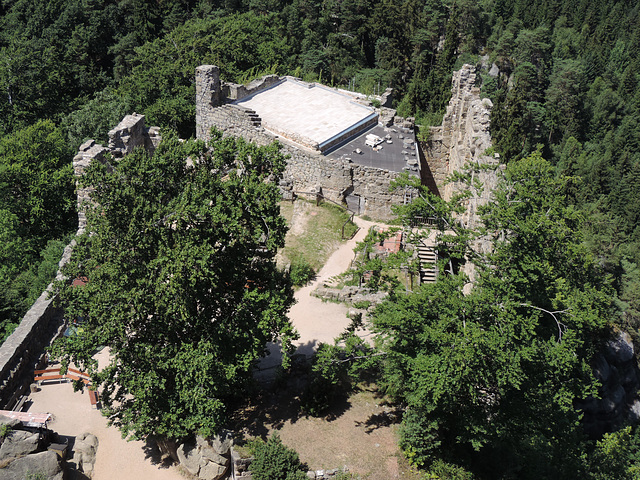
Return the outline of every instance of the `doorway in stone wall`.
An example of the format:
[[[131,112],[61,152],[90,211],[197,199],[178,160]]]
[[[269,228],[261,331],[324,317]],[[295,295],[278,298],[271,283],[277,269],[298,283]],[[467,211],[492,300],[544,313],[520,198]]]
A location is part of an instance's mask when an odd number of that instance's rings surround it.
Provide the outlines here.
[[[345,199],[348,209],[353,212],[357,215],[361,214],[364,209],[365,201],[364,197],[351,193],[345,196]]]

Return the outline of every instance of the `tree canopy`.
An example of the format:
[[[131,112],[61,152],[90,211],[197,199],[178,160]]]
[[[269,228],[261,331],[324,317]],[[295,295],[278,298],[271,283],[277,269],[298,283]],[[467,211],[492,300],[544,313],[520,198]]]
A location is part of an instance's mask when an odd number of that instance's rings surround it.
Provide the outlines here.
[[[240,139],[224,138],[215,133],[209,146],[199,141],[182,142],[167,133],[152,157],[140,148],[110,167],[94,161],[81,182],[94,189],[87,210],[87,233],[78,238],[71,260],[63,271],[68,279],[86,279],[86,285],[77,288],[68,282],[58,285],[67,319],[84,319],[82,334],[57,343],[55,351],[65,362],[72,361],[90,371],[96,382],[102,386],[102,400],[111,420],[126,435],[141,437],[150,434],[176,439],[197,431],[208,436],[221,427],[228,403],[251,376],[252,369],[269,341],[281,341],[286,355],[296,334],[285,314],[294,299],[288,278],[275,267],[274,256],[277,248],[283,245],[286,226],[279,214],[277,180],[285,165],[277,144],[259,148]],[[91,355],[99,346],[109,347],[111,358],[109,364],[99,372]]]
[[[73,196],[74,188],[69,150],[62,131],[50,121],[43,120],[0,138],[0,341],[4,340],[4,330],[8,333],[30,306],[40,295],[55,273],[62,251],[60,239],[75,229],[77,215]]]
[[[383,341],[382,348],[387,354],[382,366],[386,390],[407,403],[400,440],[404,450],[418,464],[427,465],[437,458],[472,467],[481,477],[568,478],[583,470],[580,417],[572,402],[595,392],[596,384],[589,365],[616,314],[613,289],[582,241],[579,226],[582,216],[564,201],[573,179],[555,176],[551,165],[536,154],[509,165],[492,201],[482,209],[483,226],[469,237],[491,239],[492,253],[474,256],[479,273],[471,293],[462,293],[467,279],[463,274],[442,275],[436,283],[424,285],[408,296],[399,295],[377,307],[372,321]]]

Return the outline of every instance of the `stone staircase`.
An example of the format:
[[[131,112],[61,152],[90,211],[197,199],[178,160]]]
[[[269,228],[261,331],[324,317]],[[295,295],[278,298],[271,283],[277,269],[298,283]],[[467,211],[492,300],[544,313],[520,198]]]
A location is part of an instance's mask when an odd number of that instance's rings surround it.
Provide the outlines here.
[[[434,283],[437,279],[438,272],[437,269],[437,252],[434,246],[428,246],[422,240],[417,247],[418,253],[418,257],[420,261],[420,283]]]

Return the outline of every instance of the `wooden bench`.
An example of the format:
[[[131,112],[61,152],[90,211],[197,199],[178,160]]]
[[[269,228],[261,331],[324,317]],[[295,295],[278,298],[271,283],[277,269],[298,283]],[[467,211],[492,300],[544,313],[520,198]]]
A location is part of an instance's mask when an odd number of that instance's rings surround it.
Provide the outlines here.
[[[34,376],[34,381],[39,382],[41,382],[53,380],[61,380],[65,379],[66,381],[66,376],[58,374],[54,375],[38,375]]]
[[[67,374],[63,376],[65,377],[65,378],[76,381],[82,381],[85,385],[89,385],[90,383],[90,381],[86,378],[71,374]]]
[[[88,390],[89,394],[90,402],[93,408],[98,408],[97,404],[98,404],[99,399],[99,395],[97,391],[90,389]]]
[[[83,381],[86,385],[90,384],[90,378],[88,373],[72,368],[68,368],[67,374],[62,375],[60,372],[60,368],[51,368],[47,369],[34,371],[34,381],[41,382],[41,381],[69,379],[79,381]]]
[[[29,396],[23,395],[18,399],[18,400],[12,409],[12,411],[21,412],[28,397]]]
[[[87,373],[71,367],[70,366],[67,370],[69,374],[69,372],[77,375],[78,376],[82,377],[87,380],[90,380],[90,377],[88,373]]]
[[[98,408],[99,397],[98,392],[92,389],[90,377],[88,373],[70,367],[64,375],[60,373],[60,368],[52,368],[41,370],[34,370],[34,381],[38,383],[55,380],[64,380],[68,381],[70,380],[83,382],[88,389],[90,402],[93,408]]]

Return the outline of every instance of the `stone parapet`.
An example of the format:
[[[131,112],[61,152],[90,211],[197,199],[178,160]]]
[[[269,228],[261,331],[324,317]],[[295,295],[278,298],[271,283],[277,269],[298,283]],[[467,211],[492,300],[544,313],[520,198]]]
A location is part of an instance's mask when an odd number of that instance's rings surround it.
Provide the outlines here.
[[[0,347],[0,408],[10,410],[17,401],[27,390],[29,386],[33,381],[33,371],[42,364],[45,353],[45,348],[50,344],[51,340],[59,335],[63,326],[62,310],[55,306],[49,295],[51,290],[50,284],[24,316],[17,328],[5,341]],[[63,256],[60,267],[67,261],[68,257]]]
[[[152,154],[161,140],[158,127],[153,127],[148,130],[145,126],[145,119],[144,115],[134,113],[126,116],[113,130],[109,131],[109,151],[114,158],[121,158],[130,153],[136,148],[140,147],[144,148]]]
[[[276,75],[267,75],[254,80],[247,85],[223,82],[221,90],[225,101],[234,101],[242,99],[285,81],[286,77],[280,77]]]

